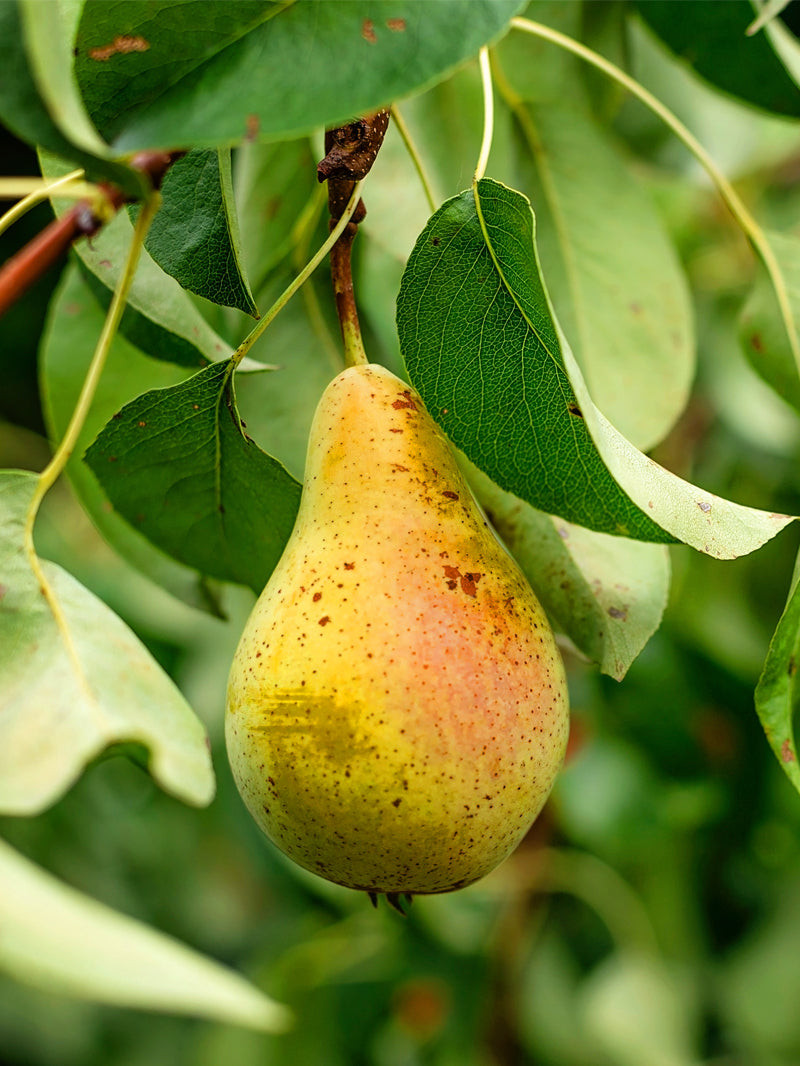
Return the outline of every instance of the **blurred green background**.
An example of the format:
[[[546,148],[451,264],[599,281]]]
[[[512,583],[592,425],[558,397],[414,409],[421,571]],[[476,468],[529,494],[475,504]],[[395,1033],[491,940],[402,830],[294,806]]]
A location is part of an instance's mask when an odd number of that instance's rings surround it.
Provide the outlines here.
[[[0,819],[0,835],[72,885],[221,959],[294,1008],[298,1022],[289,1034],[273,1037],[204,1022],[103,1008],[46,995],[0,977],[0,1065],[11,1066],[467,1066],[796,1066],[800,1061],[800,802],[765,743],[753,706],[753,692],[791,577],[798,536],[791,528],[753,556],[723,564],[681,548],[673,549],[674,589],[663,625],[621,684],[607,679],[565,648],[573,707],[571,755],[548,806],[520,850],[486,881],[454,895],[416,900],[406,918],[305,874],[263,841],[240,802],[228,770],[221,732],[226,670],[253,597],[232,589],[226,622],[191,611],[131,571],[104,546],[63,483],[46,500],[37,535],[41,553],[63,564],[127,620],[176,679],[211,733],[218,797],[207,811],[195,811],[164,795],[132,761],[112,754],[96,763],[66,797],[41,818]],[[754,277],[753,258],[701,181],[689,181],[664,144],[659,171],[650,176],[688,271],[696,305],[701,365],[690,406],[656,457],[676,472],[740,502],[800,513],[800,433],[795,416],[750,371],[737,347],[737,316]],[[57,268],[0,322],[0,466],[39,469],[48,455],[37,391],[36,350]],[[733,141],[729,153],[739,186],[765,224],[800,233],[800,151],[737,150]],[[622,109],[618,121],[629,140],[659,160],[661,130]],[[0,238],[0,261],[40,228],[48,217],[43,207]],[[36,172],[32,155],[6,135],[0,149],[7,173]]]

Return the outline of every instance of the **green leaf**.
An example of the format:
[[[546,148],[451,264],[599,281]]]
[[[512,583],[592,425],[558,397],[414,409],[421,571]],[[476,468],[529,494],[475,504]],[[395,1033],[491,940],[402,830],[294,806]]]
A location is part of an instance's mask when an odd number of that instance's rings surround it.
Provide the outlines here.
[[[139,264],[128,297],[128,305],[120,327],[122,332],[141,344],[148,342],[147,353],[157,358],[195,367],[231,356],[232,349],[209,325],[190,297],[179,284],[159,267],[144,249],[140,255]],[[116,285],[127,256],[133,232],[131,221],[125,211],[121,211],[89,241],[79,241],[74,247],[84,267],[96,277],[108,294],[104,299],[102,290],[97,290],[98,296],[106,306]],[[40,152],[40,161],[43,174],[51,178],[59,177],[67,171],[64,161]],[[68,205],[56,199],[53,206],[60,215]]]
[[[549,617],[585,656],[599,665],[602,671],[620,681],[660,624],[668,600],[670,583],[670,561],[667,546],[637,542],[592,531],[540,512],[494,485],[486,476],[473,470],[470,479],[488,516],[522,568]]]
[[[793,723],[795,710],[800,702],[800,690],[797,681],[800,658],[800,586],[797,580],[798,572],[796,567],[792,589],[787,603],[771,641],[766,661],[755,692],[756,710],[768,741],[787,776],[796,789],[800,792],[800,772]]]
[[[175,384],[186,377],[187,372],[170,364],[149,359],[118,334],[114,339],[91,407],[66,471],[72,487],[85,510],[106,540],[123,559],[179,599],[201,609],[214,609],[195,572],[184,567],[160,551],[109,507],[107,499],[93,475],[81,458],[83,452],[114,413],[147,388],[164,387]],[[104,315],[77,267],[67,266],[51,305],[40,350],[40,372],[44,413],[49,436],[54,440],[61,439],[73,411],[104,321]]]
[[[17,0],[0,0],[0,120],[15,135],[30,145],[43,148],[71,162],[61,172],[65,173],[77,166],[85,167],[88,178],[111,180],[133,196],[143,196],[146,190],[141,176],[126,165],[102,158],[69,141],[49,113],[37,86],[32,66],[41,65],[41,57],[30,63],[25,46],[24,26]],[[50,4],[40,6],[49,10]]]
[[[4,930],[0,946],[0,969],[17,979],[46,991],[123,1007],[196,1016],[267,1031],[282,1031],[290,1023],[290,1013],[233,971],[164,934],[121,914],[65,885],[0,840],[0,924]]]
[[[691,3],[676,4],[671,0],[636,0],[636,9],[647,24],[676,55],[686,61],[702,77],[718,88],[762,109],[794,117],[800,116],[800,90],[791,78],[765,35],[747,36],[747,30],[754,17],[754,6],[747,0],[726,0],[725,4],[712,0],[695,0]]]
[[[126,625],[109,608],[60,567],[42,560],[42,577],[34,571],[24,548],[24,523],[38,480],[35,474],[7,470],[0,475],[0,572],[3,578],[0,605],[0,684],[2,691],[0,733],[0,811],[9,814],[35,814],[49,806],[75,782],[85,765],[111,744],[121,741],[143,743],[150,751],[150,771],[161,786],[184,801],[198,805],[208,804],[214,793],[214,780],[205,731],[176,687]]]
[[[130,403],[111,420],[85,455],[88,462],[115,508],[156,545],[186,565],[219,579],[248,585],[260,593],[281,554],[294,525],[301,488],[280,463],[260,450],[245,433],[236,408],[229,364],[214,364],[180,385],[146,393]]]
[[[148,233],[145,246],[158,265],[184,288],[220,305],[236,308],[256,318],[258,312],[240,261],[238,225],[231,183],[231,162],[229,150],[194,149],[171,165],[161,187],[162,203]]]
[[[309,0],[283,7],[252,5],[258,17],[248,31],[245,24],[246,4],[215,5],[198,3],[164,5],[132,0],[118,8],[100,0],[89,0],[85,8],[78,40],[77,74],[91,115],[122,153],[144,147],[219,146],[235,144],[248,133],[269,140],[297,136],[388,104],[439,79],[502,34],[510,18],[524,6],[517,0],[441,0],[427,4],[412,0]],[[146,42],[147,50],[113,55],[101,63],[91,58],[92,48],[108,46],[121,35]],[[243,13],[240,26],[227,33],[228,7]],[[100,99],[109,103],[100,114]]]
[[[579,108],[551,101],[544,105],[526,105],[520,101],[514,105],[522,151],[516,168],[522,188],[535,206],[537,246],[551,301],[596,404],[623,434],[643,451],[651,448],[667,435],[686,405],[694,373],[694,343],[691,300],[678,257],[644,188],[631,174],[610,135]]]
[[[256,141],[244,142],[236,151],[234,170],[235,199],[239,220],[242,257],[255,292],[260,290],[273,270],[295,251],[299,234],[294,231],[301,217],[319,201],[320,209],[325,201],[325,188],[318,183],[313,147],[308,137],[268,144]]]
[[[677,539],[713,556],[728,559],[754,550],[793,519],[733,504],[677,478],[633,447],[594,406],[577,365],[556,326],[538,268],[530,204],[522,195],[486,178],[477,184],[478,201],[470,190],[449,201],[432,216],[409,259],[398,299],[398,332],[408,372],[430,410],[457,446],[501,487],[540,509],[597,531],[660,542]]]
[[[800,411],[800,379],[772,282],[762,268],[752,293],[742,311],[739,327],[740,342],[747,358],[754,370],[784,399]],[[766,232],[765,236],[778,263],[786,286],[786,296],[795,322],[800,322],[800,238],[791,234]]]

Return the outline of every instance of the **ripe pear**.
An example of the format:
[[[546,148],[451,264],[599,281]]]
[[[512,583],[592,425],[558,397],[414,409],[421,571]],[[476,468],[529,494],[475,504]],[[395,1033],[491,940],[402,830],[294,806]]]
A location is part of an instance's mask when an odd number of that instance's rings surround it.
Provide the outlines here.
[[[232,772],[245,803],[267,836],[299,865],[340,885],[390,896],[441,893],[463,887],[487,874],[515,848],[544,804],[563,759],[569,729],[565,672],[549,623],[523,574],[488,526],[460,472],[448,441],[411,388],[383,367],[371,364],[347,368],[330,383],[320,401],[310,435],[303,493],[295,527],[279,563],[254,608],[232,663],[227,699],[226,738]]]

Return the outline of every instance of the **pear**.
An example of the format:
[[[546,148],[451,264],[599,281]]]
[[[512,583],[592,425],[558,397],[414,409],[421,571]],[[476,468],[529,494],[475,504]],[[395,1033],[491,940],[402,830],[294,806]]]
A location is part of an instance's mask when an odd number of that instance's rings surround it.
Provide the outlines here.
[[[245,628],[232,665],[227,696],[226,740],[233,776],[248,809],[268,837],[299,865],[338,884],[390,897],[445,892],[468,885],[489,872],[517,846],[545,802],[564,755],[568,730],[568,704],[564,669],[547,618],[521,571],[488,526],[461,474],[448,441],[411,388],[382,366],[371,364],[347,368],[330,383],[320,401],[310,435],[303,493],[294,531]]]

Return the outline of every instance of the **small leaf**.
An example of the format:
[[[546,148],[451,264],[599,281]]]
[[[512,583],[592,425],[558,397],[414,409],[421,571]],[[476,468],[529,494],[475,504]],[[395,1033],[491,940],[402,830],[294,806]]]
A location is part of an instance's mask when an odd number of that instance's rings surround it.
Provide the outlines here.
[[[162,203],[148,233],[145,247],[158,265],[184,288],[220,305],[236,308],[251,316],[258,317],[258,312],[240,262],[238,226],[231,184],[231,150],[194,149],[176,161],[170,168],[161,186]]]
[[[233,350],[209,325],[190,297],[179,284],[159,267],[144,249],[140,255],[139,264],[128,297],[128,305],[120,327],[124,334],[131,328],[139,342],[148,337],[154,342],[146,349],[148,354],[183,365],[201,366],[208,362],[228,358]],[[121,210],[91,241],[79,241],[74,247],[83,264],[98,280],[109,294],[114,291],[132,239],[133,228],[126,212]],[[39,152],[43,175],[50,178],[61,177],[68,169],[61,159]],[[54,205],[58,215],[69,205],[56,199]]]
[[[739,330],[740,341],[745,354],[753,369],[784,399],[800,412],[800,377],[772,282],[762,268],[753,290],[742,311]],[[786,289],[786,297],[795,322],[800,322],[800,240],[796,235],[768,232],[764,234],[779,266]]]
[[[492,522],[519,563],[550,618],[586,657],[599,664],[601,671],[620,681],[660,624],[668,599],[670,583],[670,561],[667,546],[638,542],[594,532],[543,513],[498,488],[484,474],[472,475],[471,480]]]
[[[248,4],[227,2],[224,9],[207,3],[168,4],[131,0],[117,8],[101,0],[87,0],[80,26],[76,71],[89,110],[101,130],[120,152],[157,147],[231,145],[247,134],[270,140],[299,136],[372,110],[432,83],[478,52],[481,46],[501,36],[511,18],[525,5],[518,0],[437,0],[436,4],[405,0],[311,0],[285,5],[249,4],[253,26],[246,27]],[[121,36],[143,44],[125,54],[110,54],[98,61]],[[232,10],[233,29],[228,31],[228,9]]]
[[[35,474],[7,470],[0,475],[0,572],[3,581],[0,602],[0,811],[10,814],[35,814],[49,806],[73,784],[86,764],[107,747],[119,741],[142,742],[150,751],[150,770],[160,785],[184,801],[203,806],[213,798],[214,780],[205,731],[176,687],[126,625],[111,610],[60,567],[42,560],[43,587],[24,549],[23,533],[26,514],[38,480]]]
[[[234,972],[176,940],[75,891],[0,841],[0,928],[0,970],[21,981],[50,992],[128,1008],[192,1015],[271,1032],[284,1030],[290,1022],[289,1012]]]
[[[789,599],[771,641],[766,661],[755,692],[756,710],[770,745],[790,781],[800,792],[800,770],[798,766],[798,754],[793,725],[794,713],[800,701],[800,688],[798,684],[798,668],[800,664],[800,585],[797,580],[797,568]]]
[[[131,402],[109,422],[85,456],[113,505],[145,536],[178,560],[218,579],[245,584],[260,593],[277,562],[293,528],[301,487],[279,462],[259,449],[243,430],[232,391],[230,364],[212,364],[189,380],[171,388],[151,391]]]
[[[676,5],[672,0],[636,0],[636,9],[647,24],[676,55],[688,62],[697,73],[715,86],[747,103],[777,114],[800,117],[800,91],[789,75],[772,46],[768,37],[762,34],[749,36],[747,31],[753,20],[754,9],[749,0],[728,0],[724,3],[700,2]]]
[[[538,268],[530,204],[522,195],[486,178],[477,184],[478,202],[470,189],[446,203],[434,214],[418,240],[405,272],[397,306],[398,332],[408,372],[432,414],[459,448],[501,487],[540,509],[600,532],[659,542],[677,539],[718,558],[731,558],[753,551],[793,519],[737,505],[680,480],[633,447],[593,405],[579,369],[556,325]]]

